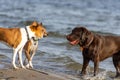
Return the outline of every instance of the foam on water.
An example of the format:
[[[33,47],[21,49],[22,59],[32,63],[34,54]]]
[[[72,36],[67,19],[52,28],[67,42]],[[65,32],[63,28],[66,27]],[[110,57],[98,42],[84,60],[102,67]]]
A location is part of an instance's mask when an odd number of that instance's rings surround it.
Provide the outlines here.
[[[101,72],[97,75],[93,77],[93,75],[88,75],[83,77],[83,79],[88,80],[103,80],[107,79],[107,75],[106,77],[107,73],[107,71],[102,71],[104,72]]]

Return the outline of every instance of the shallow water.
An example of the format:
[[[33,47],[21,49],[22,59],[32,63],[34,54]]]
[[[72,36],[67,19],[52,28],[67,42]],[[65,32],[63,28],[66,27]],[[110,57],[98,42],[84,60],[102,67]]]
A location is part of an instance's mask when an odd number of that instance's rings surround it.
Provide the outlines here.
[[[73,28],[80,25],[82,26],[86,26],[89,30],[100,33],[107,33],[120,35],[120,1],[118,0],[0,0],[0,7],[1,5],[0,12],[0,25],[6,27],[24,27],[24,26],[29,24],[33,21],[36,20],[39,22],[43,22],[49,34],[49,36],[39,41],[39,47],[37,52],[34,58],[33,63],[36,69],[48,69],[60,72],[63,72],[72,74],[81,69],[78,65],[82,64],[82,56],[78,46],[73,46],[69,45],[69,44],[65,37],[66,34],[70,33]],[[111,58],[108,59],[100,63],[100,68],[102,68],[109,71],[115,71]],[[0,51],[1,54],[4,54],[7,55],[10,59],[12,54],[8,54],[13,52],[7,47],[3,45],[0,45],[0,49],[6,49],[9,51],[3,50]],[[91,67],[92,66],[94,64],[90,63]]]

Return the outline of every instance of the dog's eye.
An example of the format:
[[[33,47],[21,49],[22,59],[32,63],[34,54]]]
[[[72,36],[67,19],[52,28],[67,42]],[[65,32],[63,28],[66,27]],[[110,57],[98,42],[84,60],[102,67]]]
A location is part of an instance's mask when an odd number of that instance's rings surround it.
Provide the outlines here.
[[[80,35],[79,34],[75,35],[79,37]]]
[[[77,33],[74,34],[79,37],[80,35]]]
[[[43,32],[44,32],[43,28],[42,31]]]

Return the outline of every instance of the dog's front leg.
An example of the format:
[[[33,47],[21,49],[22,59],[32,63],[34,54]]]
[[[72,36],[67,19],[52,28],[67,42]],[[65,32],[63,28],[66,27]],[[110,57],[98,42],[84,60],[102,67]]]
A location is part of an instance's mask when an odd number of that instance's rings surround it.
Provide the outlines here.
[[[32,60],[36,52],[36,50],[33,50],[33,52],[30,59],[29,63],[31,68],[33,68]]]
[[[90,60],[85,58],[84,56],[83,58],[83,64],[82,68],[81,75],[82,76],[86,75],[86,70]]]
[[[25,68],[22,61],[22,52],[23,48],[20,48],[19,53],[18,51],[19,57],[18,55],[20,62],[19,60],[21,67],[25,69]]]
[[[99,64],[99,56],[95,56],[97,57],[94,59],[94,76],[96,76],[98,72]]]
[[[29,62],[30,60],[30,53],[31,53],[30,49],[26,49],[25,52],[26,57],[28,61],[28,65],[27,63],[26,68],[30,68]],[[25,60],[24,61],[25,63]]]

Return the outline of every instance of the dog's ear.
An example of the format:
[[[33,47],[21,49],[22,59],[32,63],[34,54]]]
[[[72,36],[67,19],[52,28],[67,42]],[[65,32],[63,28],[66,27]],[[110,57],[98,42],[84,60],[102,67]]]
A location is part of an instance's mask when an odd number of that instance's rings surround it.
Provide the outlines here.
[[[84,33],[85,35],[88,30],[84,27],[80,27],[79,29],[81,30],[79,30],[80,32],[81,37]]]
[[[36,27],[37,25],[38,27],[38,22],[36,21],[35,20],[32,24],[32,26]]]
[[[88,31],[86,33],[86,43],[85,41],[86,46],[89,46],[93,40],[93,36],[94,37],[92,32]]]
[[[41,21],[40,25],[43,26],[42,22]]]
[[[80,30],[79,29],[80,33],[79,32],[81,39],[85,40],[83,39],[85,39],[88,32],[88,31],[85,27],[81,27],[79,28]]]
[[[86,36],[92,35],[91,34],[91,32],[90,31],[86,31]]]
[[[80,28],[83,30],[80,32],[81,36],[81,42],[82,42],[84,46],[88,46],[91,42],[93,39],[93,33],[85,28],[84,27]]]
[[[34,21],[30,26],[33,31],[36,30],[37,30],[37,29],[39,25],[37,21]]]

